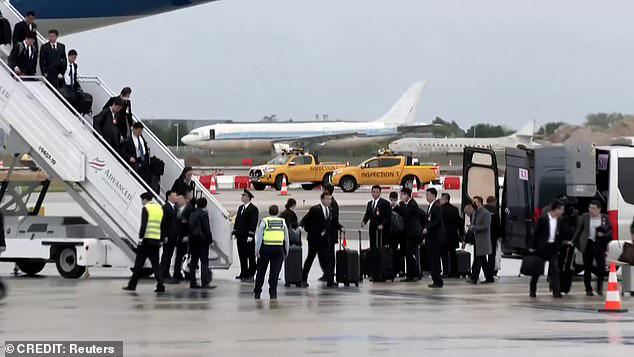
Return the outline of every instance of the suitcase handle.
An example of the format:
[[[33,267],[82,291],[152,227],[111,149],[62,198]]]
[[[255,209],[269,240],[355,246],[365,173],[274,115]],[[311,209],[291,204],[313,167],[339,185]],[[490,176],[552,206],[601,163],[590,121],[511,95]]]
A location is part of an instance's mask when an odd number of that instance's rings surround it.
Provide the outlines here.
[[[339,242],[340,250],[345,250],[343,246],[343,241],[345,238],[345,232],[339,231]],[[342,238],[343,236],[343,240]]]
[[[358,230],[359,238],[359,252],[361,252],[362,248],[361,240],[362,238],[362,231],[360,230]]]

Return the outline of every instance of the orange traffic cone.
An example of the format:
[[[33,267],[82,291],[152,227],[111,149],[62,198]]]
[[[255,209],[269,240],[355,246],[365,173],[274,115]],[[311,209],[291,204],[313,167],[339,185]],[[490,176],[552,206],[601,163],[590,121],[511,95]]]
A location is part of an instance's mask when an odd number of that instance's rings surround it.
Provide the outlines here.
[[[286,178],[286,176],[283,176],[282,185],[281,190],[279,195],[284,196],[289,195]]]
[[[210,188],[209,190],[210,194],[217,194],[217,180],[216,176],[213,176],[210,183]]]
[[[598,312],[615,312],[620,313],[627,312],[627,309],[623,309],[620,298],[620,290],[617,278],[616,269],[615,263],[612,261],[610,265],[610,270],[607,289],[605,307],[604,309],[599,309]]]
[[[417,197],[419,196],[418,191],[418,183],[416,179],[413,180],[412,191],[412,197]]]

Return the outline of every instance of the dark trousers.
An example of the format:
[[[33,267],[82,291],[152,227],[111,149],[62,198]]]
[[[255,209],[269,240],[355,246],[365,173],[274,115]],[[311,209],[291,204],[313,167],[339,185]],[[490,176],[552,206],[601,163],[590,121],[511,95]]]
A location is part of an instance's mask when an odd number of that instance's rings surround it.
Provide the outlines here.
[[[448,248],[443,256],[443,275],[447,275],[450,277],[457,277],[458,273],[457,264],[457,257],[456,250],[452,244],[452,248]]]
[[[391,237],[394,238],[390,240],[389,246],[393,253],[394,263],[394,270],[396,274],[404,273],[405,269],[404,268],[404,261],[405,257],[403,253],[406,246],[399,244],[400,243],[395,237]],[[399,246],[400,245],[400,249]]]
[[[160,245],[156,244],[148,244],[143,242],[137,246],[137,253],[132,276],[129,281],[128,287],[135,289],[139,279],[143,276],[143,270],[146,259],[149,259],[152,267],[157,284],[157,288],[163,288],[163,282],[161,269],[159,263],[159,255]]]
[[[240,267],[241,269],[240,276],[245,278],[249,278],[254,276],[256,271],[255,250],[255,241],[248,242],[246,237],[240,237],[237,241],[238,252],[240,261]]]
[[[450,274],[450,267],[451,263],[449,253],[449,246],[446,240],[444,240],[441,245],[440,250],[440,255],[442,266],[442,276],[447,278]]]
[[[479,279],[481,268],[484,272],[485,278],[488,283],[494,281],[493,272],[491,268],[490,260],[490,256],[484,255],[475,256],[472,266],[471,275],[471,279],[476,283]]]
[[[369,228],[369,240],[370,244],[369,248],[372,249],[378,247],[378,235],[379,233],[377,227],[371,224]]]
[[[316,256],[318,256],[320,261],[322,264],[322,269],[327,281],[330,283],[334,282],[334,259],[331,260],[331,256],[334,254],[334,250],[324,237],[324,240],[320,242],[309,242],[308,247],[308,255],[304,264],[302,275],[302,281],[307,282],[310,270]]]
[[[405,255],[406,265],[406,276],[409,278],[420,278],[421,276],[420,254],[419,245],[418,241],[412,240],[407,240],[406,243]]]
[[[490,267],[490,271],[495,275],[497,271],[495,268],[496,261],[497,245],[498,240],[497,238],[493,238],[491,239],[492,249],[492,253],[488,255],[488,263]]]
[[[548,247],[547,256],[543,258],[549,262],[548,277],[552,288],[553,294],[560,294],[560,275],[558,259],[559,261],[559,251],[553,243],[549,243]],[[537,284],[540,276],[539,275],[535,275],[531,277],[530,286],[530,291],[535,293],[537,288]]]
[[[435,285],[443,286],[443,281],[441,273],[441,251],[443,242],[430,242],[428,241],[426,245],[427,257],[429,262],[431,273],[432,280]]]
[[[260,256],[257,262],[257,272],[255,282],[254,294],[260,294],[262,291],[262,287],[264,283],[264,277],[270,264],[270,270],[268,282],[269,284],[269,295],[272,297],[277,297],[277,288],[278,280],[284,259],[284,247],[280,246],[271,246],[263,244],[260,249]]]
[[[201,273],[201,280],[202,286],[209,285],[211,278],[211,273],[209,267],[209,245],[198,247],[191,247],[190,250],[191,257],[190,266],[190,286],[195,286],[197,283],[196,270],[200,261]]]
[[[174,267],[173,277],[181,277],[183,276],[182,271],[182,265],[184,258],[188,251],[189,247],[187,242],[182,242],[182,237],[180,241],[177,245],[176,248],[176,256],[175,260]]]
[[[170,276],[169,270],[170,272],[171,263],[174,251],[176,248],[176,243],[177,237],[168,237],[164,245],[163,244],[163,249],[161,257],[161,264],[160,262],[161,267],[162,275],[164,279],[168,279]]]
[[[600,244],[588,239],[583,255],[584,271],[584,284],[587,291],[592,291],[591,278],[593,272],[597,277],[597,291],[601,293],[605,274],[605,254],[604,249],[600,249]],[[596,261],[596,267],[593,266],[593,261]]]

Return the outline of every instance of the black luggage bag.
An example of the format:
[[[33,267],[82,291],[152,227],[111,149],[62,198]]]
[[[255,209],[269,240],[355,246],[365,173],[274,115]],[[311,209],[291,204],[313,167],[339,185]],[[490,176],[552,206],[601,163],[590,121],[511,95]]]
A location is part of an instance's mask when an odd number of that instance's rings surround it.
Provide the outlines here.
[[[336,280],[337,284],[341,283],[348,287],[351,283],[357,286],[361,280],[360,268],[359,251],[344,248],[342,242],[340,235],[340,249],[336,253]]]
[[[544,266],[545,262],[541,257],[534,255],[523,255],[520,271],[520,273],[524,275],[531,276],[537,275],[540,276],[544,274]]]
[[[387,280],[394,281],[395,276],[394,261],[394,256],[391,248],[383,246],[382,231],[378,229],[377,236],[378,247],[373,249],[372,248],[370,261],[371,267],[371,277],[374,282],[383,282]]]
[[[470,275],[471,263],[471,253],[463,249],[456,249],[457,269],[457,273],[459,277],[465,278]]]
[[[289,287],[292,285],[296,285],[297,287],[301,287],[302,279],[302,247],[297,245],[290,245],[288,255],[284,263],[284,268],[285,286]]]
[[[574,276],[574,269],[573,265],[575,258],[575,247],[571,244],[564,244],[560,247],[559,258],[560,284],[560,292],[568,294],[571,289],[572,284]]]
[[[77,102],[76,108],[79,113],[83,115],[85,115],[91,113],[92,111],[93,98],[91,94],[81,91],[80,90],[77,94],[76,104]]]

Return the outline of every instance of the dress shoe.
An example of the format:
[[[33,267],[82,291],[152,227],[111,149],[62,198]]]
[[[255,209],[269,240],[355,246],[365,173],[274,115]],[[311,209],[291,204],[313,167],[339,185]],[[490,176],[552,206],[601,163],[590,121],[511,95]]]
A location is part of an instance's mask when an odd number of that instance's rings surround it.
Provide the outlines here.
[[[257,292],[254,296],[255,301],[256,300],[260,300],[261,299],[261,295],[258,293]]]
[[[241,274],[237,276],[236,275],[235,279],[240,280],[244,278],[245,277]]]
[[[535,298],[537,297],[536,292],[530,292],[529,295],[531,298]]]
[[[246,283],[254,283],[254,278],[252,277],[245,277],[241,279],[241,282]]]
[[[181,281],[185,280],[184,276],[180,274],[175,274],[172,279],[175,280]]]
[[[277,300],[277,295],[270,295],[270,300]]]
[[[469,283],[467,284],[477,285],[477,281],[470,278],[465,279],[465,282]]]
[[[201,289],[205,289],[210,290],[217,288],[217,287],[218,286],[214,285],[205,284],[200,287]]]
[[[586,292],[586,296],[591,297],[595,296],[594,295],[593,291],[589,290],[587,291]]]
[[[180,283],[180,280],[179,280],[175,278],[172,278],[167,280],[164,282],[167,284],[173,285],[176,285]]]
[[[559,299],[563,298],[562,294],[560,293],[553,293],[553,298],[555,298]]]
[[[325,275],[321,276],[318,280],[318,281],[325,282],[327,281],[327,277]]]
[[[443,285],[435,284],[429,284],[428,287],[431,288],[437,289],[439,288],[443,288]]]
[[[122,290],[127,291],[135,291],[135,288],[129,287],[130,286],[126,286],[122,288]]]
[[[159,286],[161,287],[157,287],[154,291],[156,293],[161,293],[165,292],[165,287],[163,286]]]
[[[300,285],[301,288],[308,288],[309,286],[310,285],[306,282],[301,282]]]

